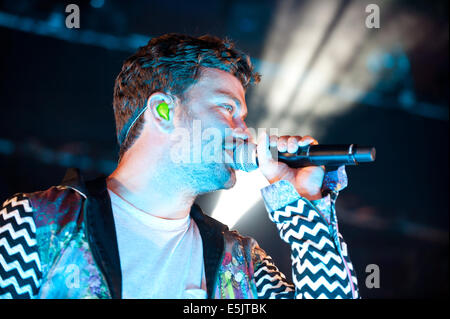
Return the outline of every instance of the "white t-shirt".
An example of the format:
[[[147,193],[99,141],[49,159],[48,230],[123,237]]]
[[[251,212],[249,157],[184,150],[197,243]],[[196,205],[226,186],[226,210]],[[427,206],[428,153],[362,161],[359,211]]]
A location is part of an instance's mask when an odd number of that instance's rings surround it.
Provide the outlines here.
[[[182,219],[170,220],[152,216],[135,208],[113,192],[108,190],[111,200],[117,237],[122,273],[122,298],[148,299],[152,298],[161,299],[178,299],[183,298],[188,299],[195,298],[202,299],[207,298],[205,274],[204,269],[202,240],[196,223],[188,216]]]

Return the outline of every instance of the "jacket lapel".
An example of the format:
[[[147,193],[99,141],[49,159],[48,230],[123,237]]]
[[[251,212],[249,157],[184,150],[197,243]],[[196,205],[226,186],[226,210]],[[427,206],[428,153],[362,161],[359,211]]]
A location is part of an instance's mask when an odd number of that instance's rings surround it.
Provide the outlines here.
[[[84,218],[86,222],[86,231],[90,248],[96,262],[103,274],[107,282],[112,299],[120,299],[122,296],[122,281],[120,261],[116,234],[110,199],[107,191],[105,175],[94,180],[85,183],[78,169],[70,168],[67,172],[61,184],[77,191],[85,198],[84,211]]]
[[[86,187],[88,191],[88,197],[86,201],[86,208],[85,213],[88,239],[95,258],[105,276],[113,299],[120,299],[122,296],[122,278],[116,231],[109,195],[106,186],[106,180],[103,176],[97,179],[86,183]]]
[[[224,248],[224,231],[228,230],[227,226],[204,214],[198,205],[194,204],[191,209],[191,216],[198,226],[202,239],[204,264],[208,299],[213,297],[216,275],[223,252]]]

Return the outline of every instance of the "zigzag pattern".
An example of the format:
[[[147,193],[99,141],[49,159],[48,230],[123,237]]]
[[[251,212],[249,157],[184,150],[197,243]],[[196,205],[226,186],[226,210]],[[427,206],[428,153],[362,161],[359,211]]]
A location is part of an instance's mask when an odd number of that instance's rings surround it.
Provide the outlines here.
[[[346,244],[343,240],[343,236],[339,233],[339,238],[338,236],[341,246],[342,257],[346,262],[346,264],[350,274],[352,282],[353,282],[353,287],[357,287],[356,288],[354,292],[355,294],[355,298],[360,298],[358,288],[357,290],[358,282],[353,266],[353,265],[348,255],[347,245]]]
[[[351,287],[348,283],[345,272],[344,275],[344,280],[335,274],[331,274],[327,271],[319,270],[315,273],[314,273],[307,268],[301,273],[295,273],[294,282],[299,290],[302,290],[303,285],[307,284],[311,289],[316,290],[321,286],[325,287],[328,298],[334,298],[337,296],[332,293],[337,288],[339,288],[346,293],[348,293],[351,291]],[[345,297],[349,297],[347,296],[343,295]]]
[[[356,277],[353,272],[353,267],[347,255],[347,248],[340,234],[338,243],[333,240],[333,231],[327,223],[307,201],[300,199],[282,208],[268,214],[272,220],[276,222],[281,238],[291,245],[291,256],[293,263],[292,267],[296,298],[350,298],[358,296],[357,291],[353,295],[351,281],[356,285]],[[342,250],[335,247],[340,243]]]
[[[269,215],[272,221],[276,223],[281,223],[285,221],[286,220],[290,220],[291,217],[298,214],[302,214],[304,209],[305,202],[298,200],[300,201],[296,201],[296,206],[292,205],[289,205],[279,210],[274,211],[270,214]],[[311,221],[314,217],[314,213],[316,212],[312,211],[314,212],[309,212],[313,215],[308,215],[307,219],[311,218]]]
[[[281,235],[283,240],[291,244],[294,242],[303,242],[310,241],[314,242],[318,238],[324,238],[328,239],[330,237],[328,229],[324,224],[318,223],[309,225],[298,222],[298,219],[294,217],[293,223],[284,223],[283,227],[279,228],[280,235]],[[333,243],[330,247],[334,247]]]
[[[288,283],[284,274],[282,274],[274,264],[270,256],[266,256],[258,266],[254,274],[254,277],[256,285],[258,298],[265,299],[290,299],[294,298],[295,292],[294,286],[292,284]]]
[[[298,253],[298,250],[292,250],[291,256],[294,261],[298,259],[303,261],[308,260],[311,264],[315,265],[322,264],[329,268],[333,268],[331,267],[337,266],[338,268],[343,267],[343,263],[341,258],[337,254],[332,252],[328,252],[324,255],[316,251],[304,249],[301,253]]]
[[[309,260],[306,258],[302,264],[296,261],[293,262],[293,265],[296,269],[298,274],[303,274],[308,273],[312,275],[317,276],[321,273],[326,273],[324,274],[330,277],[335,276],[339,277],[340,280],[344,282],[347,280],[347,272],[338,265],[335,264],[330,267],[330,265],[326,265],[322,263],[318,263],[315,265]]]
[[[322,236],[318,242],[313,241],[308,239],[301,243],[302,247],[306,247],[310,250],[314,249],[318,251],[323,252],[333,251],[334,247],[335,247],[333,242],[328,238],[324,236]],[[299,243],[295,243],[295,247],[297,247],[301,245]]]
[[[308,276],[299,276],[302,278],[297,278],[297,276],[294,276],[294,282],[298,290],[304,294],[306,293],[313,298],[318,298],[320,295],[324,296],[328,299],[334,299],[339,296],[342,298],[349,298],[349,293],[351,297],[351,288],[348,284],[347,287],[343,287],[340,283],[324,276],[320,276],[316,279],[312,278]]]
[[[23,195],[18,195],[5,201],[0,210],[0,299],[19,298],[31,298],[37,294],[42,276],[37,244],[36,239],[36,228],[33,217],[33,211],[28,199]]]

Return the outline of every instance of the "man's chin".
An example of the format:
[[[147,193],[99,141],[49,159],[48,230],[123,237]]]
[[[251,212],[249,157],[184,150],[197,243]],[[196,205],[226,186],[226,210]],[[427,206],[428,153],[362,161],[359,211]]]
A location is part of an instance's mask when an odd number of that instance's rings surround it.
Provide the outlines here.
[[[220,190],[229,189],[233,187],[236,183],[236,174],[234,169],[228,164],[221,163],[223,164],[215,164],[209,165],[206,171],[203,165],[202,174],[198,176],[197,184],[199,187],[199,194],[203,194]]]

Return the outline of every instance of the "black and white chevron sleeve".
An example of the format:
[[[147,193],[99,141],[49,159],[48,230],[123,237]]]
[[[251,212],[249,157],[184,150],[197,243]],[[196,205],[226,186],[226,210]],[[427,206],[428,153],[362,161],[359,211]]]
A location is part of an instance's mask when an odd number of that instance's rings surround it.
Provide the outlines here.
[[[291,245],[292,273],[296,291],[295,298],[357,298],[356,283],[356,276],[352,275],[353,268],[347,254],[347,250],[340,239],[338,244],[334,242],[332,233],[318,212],[306,201],[300,199],[281,209],[271,212],[271,218],[276,224],[282,239]]]
[[[286,192],[272,192],[271,196],[267,190],[263,193],[270,219],[276,224],[281,238],[291,246],[292,273],[295,292],[290,292],[285,280],[276,267],[268,261],[266,266],[263,264],[255,270],[255,275],[265,272],[266,281],[257,282],[257,291],[261,293],[261,298],[267,297],[274,298],[330,298],[334,299],[341,298],[358,298],[357,280],[348,254],[346,245],[341,235],[338,231],[336,222],[329,221],[308,201],[300,197],[296,191],[290,191],[287,185],[279,184],[272,187],[289,191]],[[276,206],[276,201],[271,199],[272,194],[283,195],[282,200],[277,202],[289,203]],[[332,213],[335,217],[334,205],[332,205]],[[280,292],[281,296],[277,296]]]
[[[0,299],[27,299],[35,297],[38,292],[41,278],[41,268],[36,239],[36,229],[33,217],[33,211],[29,201],[23,194],[18,194],[4,202],[0,209]]]
[[[254,277],[256,285],[257,294],[259,299],[293,299],[295,296],[295,287],[290,283],[286,280],[285,275],[278,270],[270,256],[265,256],[263,260],[258,264],[255,270]]]

